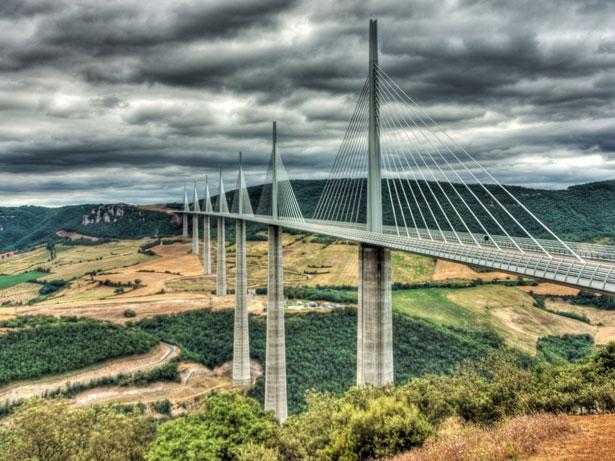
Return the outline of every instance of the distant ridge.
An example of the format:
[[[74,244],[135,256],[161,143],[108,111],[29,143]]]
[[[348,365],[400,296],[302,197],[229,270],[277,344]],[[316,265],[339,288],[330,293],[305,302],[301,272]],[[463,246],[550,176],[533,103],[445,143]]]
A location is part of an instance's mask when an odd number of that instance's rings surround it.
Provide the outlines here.
[[[51,208],[33,206],[11,207],[0,207],[0,252],[27,249],[44,242],[61,230],[86,234],[93,237],[108,238],[139,238],[156,235],[165,236],[176,234],[179,229],[177,220],[171,215],[157,209],[163,210],[165,205],[135,206],[120,204],[91,204]],[[615,243],[615,179],[570,186],[565,189],[554,190],[529,188],[518,186],[506,186],[510,191],[562,238],[575,241],[591,241],[603,243]],[[310,216],[324,186],[325,180],[293,180],[292,185],[304,216]],[[262,186],[252,186],[248,190],[252,204],[258,203]],[[234,189],[227,192],[227,200],[232,204]],[[232,238],[233,226],[230,222],[227,230],[228,236]],[[251,225],[249,235],[254,235],[257,226]],[[537,229],[535,236],[547,237]],[[170,203],[169,207],[178,206]],[[494,193],[500,193],[494,188]]]

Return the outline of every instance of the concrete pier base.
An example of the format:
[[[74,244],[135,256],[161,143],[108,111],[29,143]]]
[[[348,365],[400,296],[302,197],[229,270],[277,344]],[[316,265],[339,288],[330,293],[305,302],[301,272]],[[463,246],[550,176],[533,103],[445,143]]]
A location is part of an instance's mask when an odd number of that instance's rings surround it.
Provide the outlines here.
[[[234,337],[233,360],[233,385],[245,385],[251,383],[249,337],[249,328],[247,298],[247,268],[246,245],[246,222],[242,220],[236,220],[236,285],[235,289],[236,299],[234,318]]]
[[[206,215],[203,219],[203,257],[202,262],[203,266],[204,274],[209,275],[212,273],[211,256],[211,236],[210,221],[210,217]]]
[[[216,296],[225,296],[227,293],[226,268],[225,238],[225,223],[224,218],[218,216],[217,225],[217,277]]]
[[[188,215],[184,214],[181,215],[182,221],[182,235],[185,239],[186,236],[187,238],[189,234],[188,231]]]
[[[192,253],[196,255],[200,254],[199,253],[199,232],[198,217],[197,215],[193,215],[192,232]]]
[[[287,419],[287,391],[285,349],[285,334],[284,319],[283,264],[282,229],[278,226],[269,226],[268,294],[266,341],[265,399],[265,409],[273,411],[278,420],[282,422]]]
[[[391,259],[390,250],[382,247],[360,244],[359,249],[359,292],[358,315],[357,348],[357,384],[362,385],[366,384],[380,386],[392,383],[394,379],[393,364],[393,346],[391,279]]]

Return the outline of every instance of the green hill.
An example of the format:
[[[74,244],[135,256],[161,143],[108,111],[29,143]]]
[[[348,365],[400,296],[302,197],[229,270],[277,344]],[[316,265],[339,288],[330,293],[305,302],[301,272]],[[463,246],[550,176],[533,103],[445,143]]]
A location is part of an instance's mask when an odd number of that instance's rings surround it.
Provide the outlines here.
[[[139,238],[156,234],[166,236],[178,233],[179,227],[172,217],[164,213],[145,210],[125,204],[106,205],[82,205],[52,208],[30,206],[16,207],[0,207],[0,252],[26,249],[46,241],[59,230],[73,231],[96,237],[115,238]],[[573,186],[562,190],[548,190],[509,186],[509,190],[525,205],[562,238],[575,241],[593,241],[610,242],[615,240],[615,206],[615,180]],[[304,216],[311,216],[325,184],[324,180],[294,180],[293,187]],[[481,198],[508,230],[515,227],[503,212],[499,213],[494,201],[477,185],[471,185],[470,189]],[[522,214],[520,207],[508,196],[496,187],[489,186],[490,192],[518,217]],[[549,237],[545,230],[534,223],[523,221],[524,225],[537,237]],[[258,207],[262,186],[253,186],[248,189],[254,209]],[[454,213],[442,195],[439,200],[457,229],[461,228],[460,222],[455,222]],[[384,221],[392,224],[392,208],[384,202]],[[456,185],[458,193],[471,202],[471,193],[464,187]],[[252,238],[262,228],[256,225],[248,225],[248,238]],[[490,222],[483,209],[473,210],[485,223]],[[227,237],[233,239],[235,229],[230,222],[227,228]],[[227,193],[228,202],[232,205],[234,190]],[[432,185],[432,190],[437,191],[438,187]],[[497,228],[488,229],[497,233]],[[429,223],[430,227],[435,227],[434,223]],[[471,230],[481,232],[480,228]],[[425,210],[425,217],[430,214]],[[434,201],[432,207],[437,207]]]
[[[145,210],[125,204],[93,205],[88,204],[55,208],[36,207],[32,206],[12,207],[0,207],[0,252],[27,249],[44,242],[51,238],[60,230],[72,231],[95,237],[128,239],[139,238],[156,234],[163,236],[176,234],[179,228],[170,215],[165,213]]]

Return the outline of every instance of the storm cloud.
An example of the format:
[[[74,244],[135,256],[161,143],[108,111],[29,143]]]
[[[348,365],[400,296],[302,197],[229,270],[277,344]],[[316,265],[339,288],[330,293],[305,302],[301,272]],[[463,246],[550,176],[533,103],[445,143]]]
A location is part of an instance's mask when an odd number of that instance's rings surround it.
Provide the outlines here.
[[[4,0],[0,5],[0,205],[38,204],[49,205],[89,202],[161,202],[179,199],[185,184],[222,169],[227,181],[234,185],[238,151],[243,151],[250,184],[263,181],[270,145],[271,120],[278,120],[280,148],[289,174],[294,177],[326,177],[338,149],[367,72],[367,19],[379,18],[380,66],[463,146],[487,164],[499,181],[533,187],[558,187],[615,177],[615,32],[609,26],[615,18],[615,5],[609,1],[428,1],[386,0],[375,2],[312,0],[200,0],[159,0],[151,2],[132,0]]]

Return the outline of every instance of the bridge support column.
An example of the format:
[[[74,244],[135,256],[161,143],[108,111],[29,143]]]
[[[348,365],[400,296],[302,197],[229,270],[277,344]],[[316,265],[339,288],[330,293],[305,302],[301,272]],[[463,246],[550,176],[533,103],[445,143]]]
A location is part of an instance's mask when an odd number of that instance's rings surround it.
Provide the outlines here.
[[[218,217],[217,224],[217,279],[216,296],[224,296],[227,294],[226,275],[226,265],[225,242],[225,222],[223,217]]]
[[[268,294],[266,342],[265,400],[265,409],[273,411],[280,422],[287,420],[287,395],[284,316],[283,265],[282,227],[278,226],[269,226]]]
[[[366,384],[380,386],[392,383],[394,378],[393,371],[392,302],[391,289],[391,258],[389,249],[365,244],[360,244],[359,249],[359,293],[357,347],[357,384],[362,385]]]
[[[199,253],[199,232],[198,217],[195,213],[195,215],[193,215],[192,224],[192,253],[196,255],[200,254]]]
[[[234,385],[242,385],[251,384],[249,340],[249,325],[247,299],[247,269],[246,246],[246,222],[242,220],[236,220],[236,285],[235,289],[236,299],[234,318],[234,338],[233,361],[233,381]]]
[[[211,240],[210,217],[206,214],[203,219],[203,258],[202,260],[204,272],[206,275],[210,275],[212,273],[211,262]]]
[[[181,215],[182,219],[182,225],[183,229],[182,230],[182,235],[184,238],[188,237],[189,233],[188,232],[188,216],[187,214],[183,214]]]

